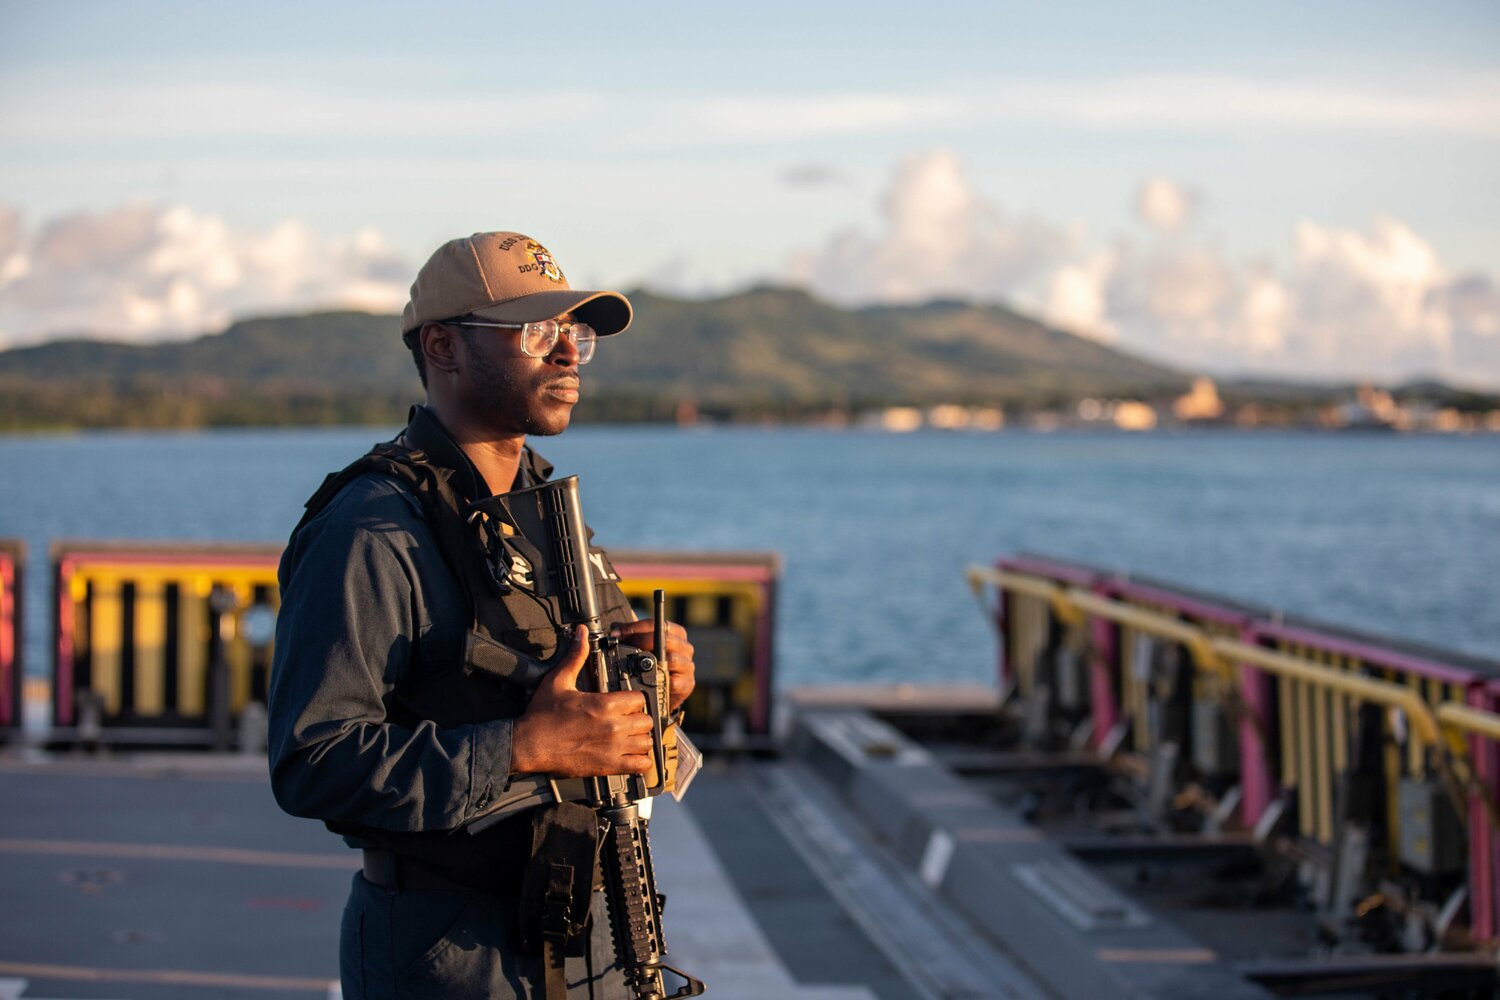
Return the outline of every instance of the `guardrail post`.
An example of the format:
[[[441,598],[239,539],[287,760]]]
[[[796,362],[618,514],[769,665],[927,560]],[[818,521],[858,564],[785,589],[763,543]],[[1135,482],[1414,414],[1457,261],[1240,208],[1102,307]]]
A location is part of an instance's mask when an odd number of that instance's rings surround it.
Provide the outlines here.
[[[210,717],[212,733],[212,746],[215,751],[223,752],[230,749],[232,740],[231,725],[231,673],[229,659],[230,645],[235,636],[234,612],[238,603],[233,588],[217,584],[210,595],[210,606],[214,616],[213,653],[210,668]]]
[[[53,607],[54,631],[54,655],[52,685],[53,706],[52,723],[56,726],[70,726],[74,725],[75,615],[71,595],[72,561],[57,553],[54,546],[54,584]]]
[[[1092,749],[1098,750],[1114,729],[1119,719],[1119,707],[1115,692],[1115,679],[1118,674],[1118,630],[1114,623],[1101,617],[1096,617],[1090,622],[1092,654],[1090,662],[1090,704],[1093,721],[1090,743]],[[1101,588],[1095,591],[1104,597],[1110,596]]]
[[[22,674],[23,582],[25,545],[17,541],[0,540],[0,733],[11,731],[19,735],[22,731],[24,719],[23,680]]]
[[[1245,826],[1252,827],[1258,822],[1274,796],[1274,782],[1270,758],[1272,748],[1263,742],[1261,733],[1268,730],[1273,693],[1270,680],[1264,672],[1247,663],[1240,663],[1238,667],[1240,696],[1248,716],[1239,720],[1238,730],[1241,770],[1241,818]],[[1257,640],[1252,627],[1241,631],[1241,641],[1253,644]]]
[[[1496,829],[1483,798],[1477,789],[1469,791],[1468,828],[1470,855],[1470,887],[1473,935],[1479,941],[1494,941],[1500,934],[1500,896],[1496,884],[1500,877],[1500,830]],[[1481,786],[1490,789],[1492,794],[1500,790],[1500,744],[1475,733],[1469,736],[1475,777]],[[1488,689],[1476,687],[1470,690],[1467,701],[1475,708],[1492,712],[1500,707],[1500,683]]]
[[[1012,599],[1008,590],[1002,586],[997,586],[996,617],[996,633],[998,637],[997,650],[997,688],[1002,692],[1007,691],[1008,655],[1009,637],[1007,627],[1012,611]]]

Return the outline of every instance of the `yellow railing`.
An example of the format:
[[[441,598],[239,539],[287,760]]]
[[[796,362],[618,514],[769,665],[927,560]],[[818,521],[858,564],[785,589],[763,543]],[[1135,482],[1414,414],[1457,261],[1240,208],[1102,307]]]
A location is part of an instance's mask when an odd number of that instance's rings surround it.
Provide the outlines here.
[[[1219,690],[1230,690],[1244,665],[1280,678],[1277,691],[1282,719],[1281,780],[1284,787],[1306,790],[1306,807],[1299,810],[1300,833],[1326,843],[1333,837],[1333,776],[1347,767],[1348,711],[1353,704],[1366,703],[1401,712],[1408,726],[1405,772],[1418,777],[1426,771],[1432,749],[1439,770],[1449,774],[1452,759],[1463,753],[1463,732],[1500,741],[1500,715],[1448,699],[1447,685],[1417,677],[1383,679],[1360,673],[1358,660],[1308,649],[1297,651],[1271,649],[1212,632],[1200,624],[1043,577],[1009,570],[971,566],[966,575],[976,595],[987,585],[1046,602],[1060,622],[1075,627],[1091,617],[1107,620],[1126,628],[1176,642],[1188,650],[1195,668],[1229,683]],[[1143,702],[1128,642],[1121,655],[1124,706],[1137,719]],[[1393,781],[1402,768],[1399,753],[1387,764]],[[1147,749],[1150,741],[1137,732],[1136,749]],[[1389,818],[1393,836],[1401,821],[1394,812]]]
[[[1492,740],[1500,741],[1500,715],[1455,702],[1448,702],[1439,706],[1437,710],[1438,721],[1447,728],[1479,735]]]
[[[1250,663],[1267,672],[1317,685],[1332,692],[1403,711],[1415,731],[1413,735],[1427,745],[1439,745],[1441,724],[1500,739],[1500,715],[1453,702],[1443,703],[1435,713],[1414,687],[1351,673],[1310,658],[1299,657],[1224,637],[1215,637],[1201,626],[1075,587],[1067,587],[1041,577],[971,565],[966,574],[973,588],[989,584],[1048,600],[1066,624],[1075,624],[1092,615],[1180,643],[1188,649],[1197,668],[1233,678],[1235,662]]]

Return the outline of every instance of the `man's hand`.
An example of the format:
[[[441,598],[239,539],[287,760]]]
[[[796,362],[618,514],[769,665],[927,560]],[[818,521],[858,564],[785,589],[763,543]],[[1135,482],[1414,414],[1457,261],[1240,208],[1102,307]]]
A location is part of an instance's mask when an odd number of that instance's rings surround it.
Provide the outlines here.
[[[652,722],[642,692],[587,692],[578,690],[578,678],[588,656],[587,630],[577,626],[573,646],[536,689],[525,713],[515,720],[512,738],[512,773],[548,773],[561,777],[585,777],[646,772],[653,764]]]
[[[673,712],[680,707],[695,687],[694,647],[688,640],[684,626],[669,622],[667,626],[668,665],[670,674],[670,708]],[[614,626],[610,632],[625,644],[654,653],[654,619],[645,619]]]

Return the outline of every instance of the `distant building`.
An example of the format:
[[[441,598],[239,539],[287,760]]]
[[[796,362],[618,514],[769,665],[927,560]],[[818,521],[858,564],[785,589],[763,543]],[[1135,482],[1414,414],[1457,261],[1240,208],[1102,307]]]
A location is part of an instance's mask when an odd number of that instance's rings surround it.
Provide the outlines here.
[[[971,410],[972,425],[975,429],[984,430],[999,430],[1005,427],[1005,414],[1001,409],[989,407],[976,407]]]
[[[882,430],[895,433],[906,433],[915,431],[921,428],[923,424],[923,416],[920,410],[912,407],[889,407],[879,413],[877,426]]]
[[[1393,429],[1407,422],[1407,417],[1389,392],[1364,383],[1358,388],[1355,399],[1324,411],[1322,421],[1326,426],[1353,429]]]
[[[931,407],[926,415],[927,424],[933,428],[953,430],[968,428],[972,422],[971,414],[968,408],[952,404],[945,404]]]
[[[1102,400],[1094,398],[1085,398],[1076,405],[1076,418],[1079,423],[1109,425],[1122,430],[1138,431],[1149,430],[1155,427],[1158,421],[1157,411],[1149,404],[1134,400]]]
[[[1005,420],[1003,411],[997,408],[971,407],[954,404],[942,404],[930,408],[925,415],[926,426],[937,429],[950,430],[998,430],[1004,427]]]
[[[1113,422],[1118,429],[1130,431],[1144,431],[1153,429],[1157,425],[1158,419],[1155,408],[1141,401],[1127,400],[1113,403]]]
[[[1194,380],[1191,390],[1173,403],[1173,414],[1178,420],[1186,422],[1219,420],[1224,416],[1225,407],[1211,378],[1201,377]]]

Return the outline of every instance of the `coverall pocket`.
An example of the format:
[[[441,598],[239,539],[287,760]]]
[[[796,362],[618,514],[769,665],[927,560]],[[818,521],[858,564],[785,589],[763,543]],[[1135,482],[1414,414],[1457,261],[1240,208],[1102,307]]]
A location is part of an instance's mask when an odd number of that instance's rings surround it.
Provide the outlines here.
[[[423,972],[438,963],[445,953],[455,946],[463,947],[463,918],[476,894],[470,889],[408,889],[396,894],[393,901],[392,934],[396,973],[399,978],[420,977]]]
[[[342,914],[340,930],[340,977],[344,1000],[367,1000],[364,914],[357,906],[350,904]]]

